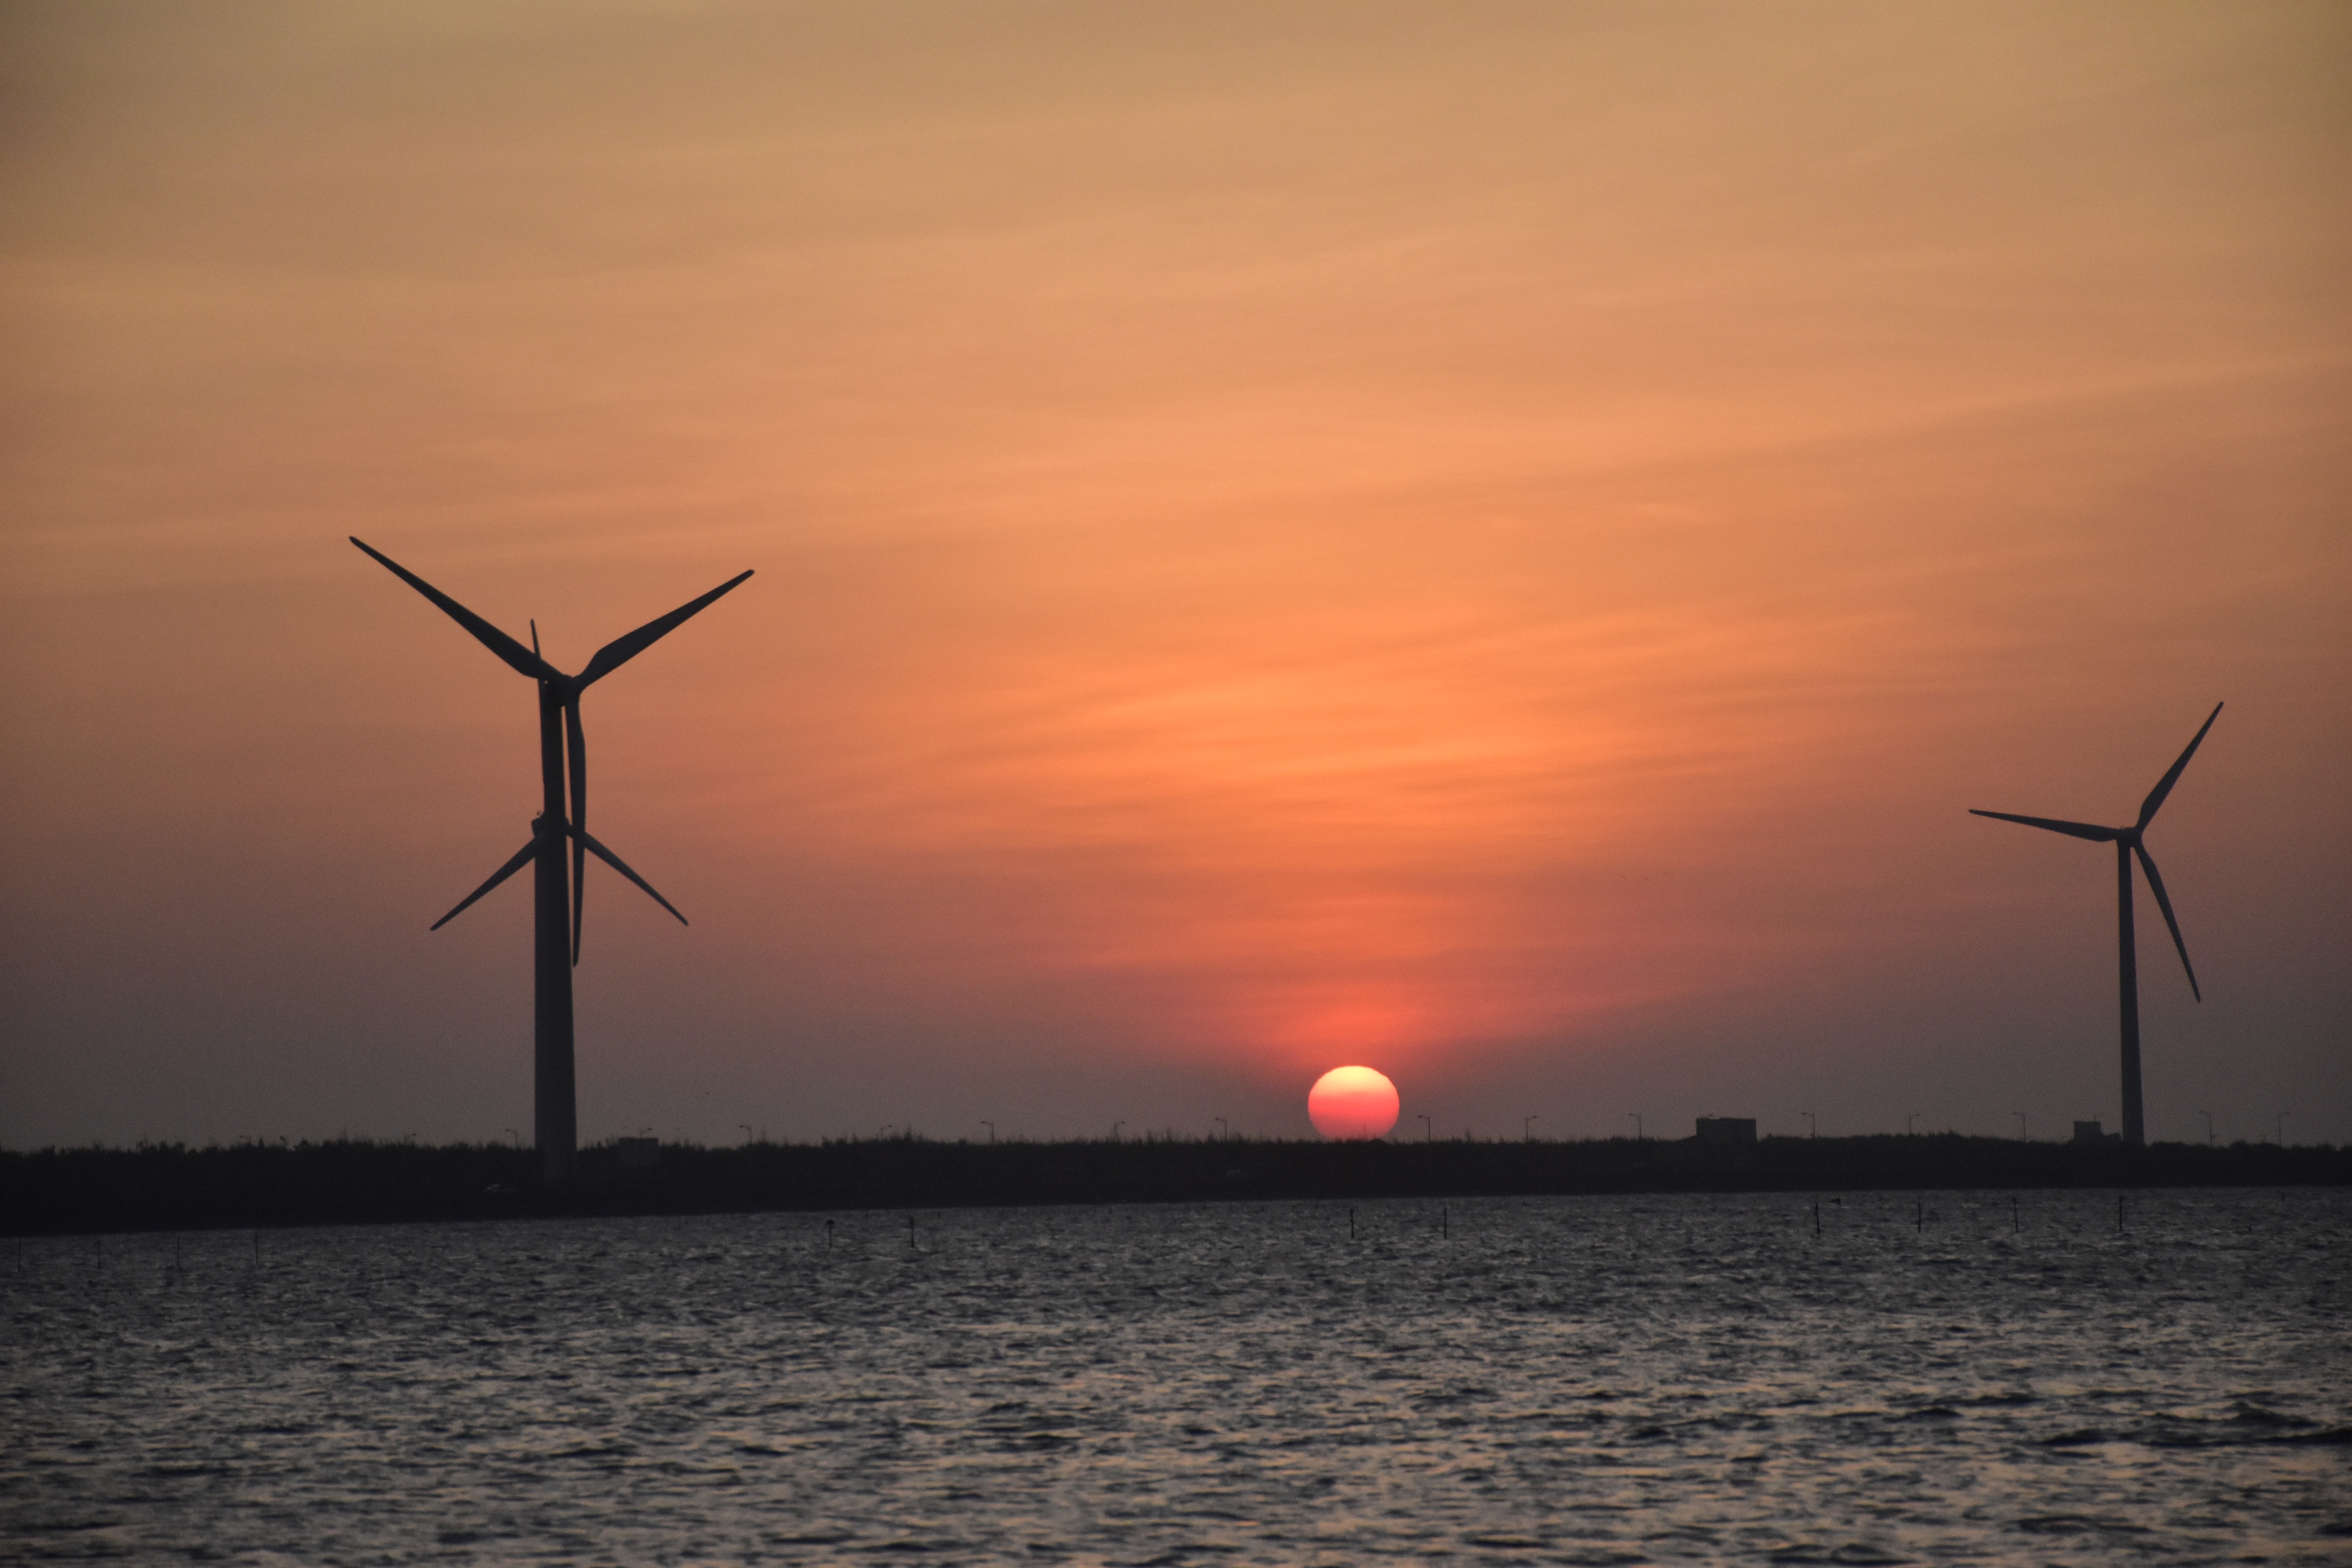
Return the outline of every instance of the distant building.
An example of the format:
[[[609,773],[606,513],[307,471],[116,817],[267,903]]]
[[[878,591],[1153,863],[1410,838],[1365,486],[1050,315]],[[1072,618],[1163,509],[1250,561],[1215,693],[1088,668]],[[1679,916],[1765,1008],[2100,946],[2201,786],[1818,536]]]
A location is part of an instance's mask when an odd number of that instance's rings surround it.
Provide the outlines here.
[[[1699,1118],[1696,1121],[1696,1140],[1703,1145],[1753,1145],[1757,1141],[1757,1123],[1754,1118]]]
[[[2103,1132],[2101,1121],[2096,1120],[2077,1121],[2073,1123],[2074,1130],[2072,1142],[2095,1144],[2119,1139],[2120,1134],[2107,1134]]]
[[[659,1145],[657,1138],[629,1136],[616,1139],[616,1148],[621,1166],[635,1168],[649,1168],[659,1164]]]

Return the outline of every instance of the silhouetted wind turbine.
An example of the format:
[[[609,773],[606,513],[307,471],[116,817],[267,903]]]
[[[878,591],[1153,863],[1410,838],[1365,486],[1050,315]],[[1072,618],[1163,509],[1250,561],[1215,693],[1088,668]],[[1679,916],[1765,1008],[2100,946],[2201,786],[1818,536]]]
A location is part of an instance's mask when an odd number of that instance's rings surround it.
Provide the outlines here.
[[[585,830],[586,767],[580,701],[583,691],[754,574],[748,572],[600,648],[578,676],[565,675],[541,658],[534,622],[529,648],[355,537],[350,541],[440,608],[516,671],[538,682],[543,805],[526,846],[430,928],[436,931],[530,863],[535,863],[535,1141],[545,1178],[552,1184],[566,1177],[577,1144],[571,967],[578,963],[584,901],[584,857],[593,852],[684,923],[686,919],[632,868]],[[572,850],[568,869],[562,851],[567,838]]]
[[[2145,1143],[2139,1041],[2132,863],[2136,855],[2168,928],[2195,995],[2201,1003],[2201,994],[2158,869],[2144,845],[2144,834],[2224,705],[2219,702],[2204,724],[2144,801],[2135,825],[2116,827],[1971,809],[1971,814],[2018,823],[2093,841],[2116,843],[2117,853],[2121,1040],[2121,1094],[2125,1141],[2134,1147]]]

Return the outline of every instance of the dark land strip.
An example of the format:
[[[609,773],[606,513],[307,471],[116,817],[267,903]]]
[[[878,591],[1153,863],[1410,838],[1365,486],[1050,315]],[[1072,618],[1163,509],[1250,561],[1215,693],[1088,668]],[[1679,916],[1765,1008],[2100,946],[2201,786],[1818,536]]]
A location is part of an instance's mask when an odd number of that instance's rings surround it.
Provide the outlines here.
[[[2352,1185],[2352,1149],[2329,1145],[2058,1143],[1944,1134],[1841,1138],[1768,1137],[1754,1144],[1722,1146],[1685,1140],[1331,1142],[1231,1139],[969,1142],[907,1137],[716,1147],[605,1143],[580,1151],[575,1179],[559,1189],[540,1188],[533,1152],[501,1144],[425,1145],[363,1141],[0,1151],[0,1234],[12,1236],[529,1217],[1286,1199],[1356,1199],[1613,1194]]]

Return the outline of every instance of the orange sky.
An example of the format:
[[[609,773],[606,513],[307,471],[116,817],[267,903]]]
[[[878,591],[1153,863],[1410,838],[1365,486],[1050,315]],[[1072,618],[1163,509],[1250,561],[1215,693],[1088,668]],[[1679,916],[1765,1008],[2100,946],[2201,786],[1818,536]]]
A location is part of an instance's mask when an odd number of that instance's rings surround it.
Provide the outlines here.
[[[2334,5],[1109,6],[975,5],[240,7],[232,16],[87,3],[11,8],[0,57],[7,753],[0,787],[0,1143],[353,1132],[476,1138],[529,1126],[529,896],[517,882],[438,934],[423,929],[520,843],[537,800],[530,689],[342,541],[355,532],[519,636],[532,616],[560,665],[748,566],[759,576],[589,698],[597,830],[696,921],[684,931],[611,876],[593,871],[579,1019],[583,1136],[1001,1128],[1048,1135],[1147,1125],[1304,1134],[1306,1085],[1341,1060],[1380,1066],[1442,1131],[1684,1131],[1697,1112],[1841,1131],[2116,1118],[2112,871],[2094,847],[1966,816],[1969,806],[2124,822],[2215,700],[2231,704],[2151,835],[2208,996],[2194,1005],[2142,901],[2150,1133],[2352,1137],[2352,16]]]

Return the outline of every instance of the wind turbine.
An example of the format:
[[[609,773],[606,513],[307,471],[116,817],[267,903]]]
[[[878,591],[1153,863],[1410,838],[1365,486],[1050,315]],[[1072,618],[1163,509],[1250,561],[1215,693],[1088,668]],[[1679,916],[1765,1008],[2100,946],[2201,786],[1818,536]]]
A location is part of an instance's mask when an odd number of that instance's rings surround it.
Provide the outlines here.
[[[584,858],[593,852],[684,923],[686,919],[647,882],[585,829],[586,763],[580,705],[583,691],[754,574],[749,571],[600,648],[578,676],[563,674],[541,658],[534,622],[530,648],[353,536],[351,542],[440,608],[511,668],[538,683],[543,804],[526,846],[430,928],[436,931],[530,863],[535,864],[534,1133],[545,1179],[551,1184],[566,1178],[577,1145],[572,971],[579,960],[584,899]],[[568,868],[562,850],[568,839],[572,852]]]
[[[2116,843],[2117,856],[2121,1040],[2121,1096],[2125,1142],[2133,1147],[2145,1143],[2140,1058],[2132,865],[2136,855],[2168,928],[2194,994],[2201,1003],[2201,994],[2159,872],[2144,844],[2144,834],[2223,707],[2219,702],[2204,724],[2144,801],[2134,825],[2112,827],[1970,808],[1973,815],[2013,822],[2093,841]]]

